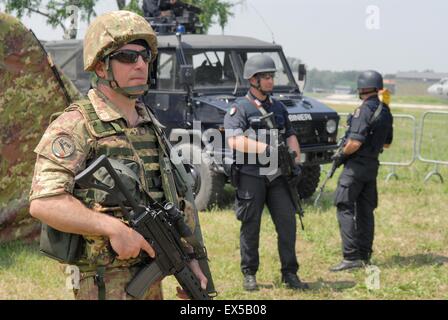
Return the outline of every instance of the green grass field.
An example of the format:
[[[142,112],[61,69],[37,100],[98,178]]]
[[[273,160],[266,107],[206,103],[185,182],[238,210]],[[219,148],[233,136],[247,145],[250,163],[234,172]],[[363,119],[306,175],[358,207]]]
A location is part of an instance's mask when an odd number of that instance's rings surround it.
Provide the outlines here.
[[[248,293],[242,290],[242,276],[239,270],[239,224],[234,215],[231,203],[228,208],[199,213],[214,279],[219,294],[217,299],[299,299],[448,299],[448,184],[442,184],[434,177],[425,184],[422,180],[434,166],[417,161],[410,167],[401,167],[396,169],[399,180],[384,181],[391,168],[383,166],[378,177],[379,205],[376,211],[376,229],[372,262],[380,269],[380,288],[371,291],[366,284],[366,270],[337,273],[330,273],[327,268],[341,260],[340,241],[335,211],[332,205],[332,197],[340,170],[328,184],[319,209],[313,207],[313,199],[305,203],[305,231],[301,231],[298,223],[297,251],[300,264],[300,275],[303,280],[310,283],[312,290],[305,292],[294,292],[283,287],[280,283],[280,267],[274,227],[268,212],[264,213],[261,232],[260,251],[261,264],[257,277],[262,286],[258,292]],[[0,252],[0,299],[72,299],[72,295],[65,287],[65,276],[60,265],[40,255],[37,246],[15,242],[1,247]],[[432,116],[428,123],[428,130],[423,137],[424,145],[423,150],[425,158],[436,157],[448,160],[448,143],[446,137],[448,133],[448,115],[444,118]],[[395,137],[393,147],[384,153],[382,160],[394,162],[405,162],[412,157],[412,131],[407,120],[395,121]],[[176,280],[170,276],[164,282],[165,299],[175,299]],[[448,167],[442,165],[438,170],[448,180]],[[419,122],[422,112],[413,110],[412,114]],[[337,106],[337,111],[346,112],[354,108]],[[231,194],[231,187],[226,187],[226,193]],[[406,112],[393,109],[396,114]]]
[[[442,98],[430,96],[393,96],[392,99],[393,103],[408,104],[417,104],[436,105],[446,105],[448,104],[448,100]]]

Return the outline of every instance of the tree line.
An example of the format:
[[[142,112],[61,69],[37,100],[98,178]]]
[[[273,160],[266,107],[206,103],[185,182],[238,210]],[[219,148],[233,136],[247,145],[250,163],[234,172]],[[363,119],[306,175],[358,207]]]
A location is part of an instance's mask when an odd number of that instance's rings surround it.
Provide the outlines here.
[[[76,39],[77,31],[66,26],[78,22],[73,20],[79,17],[80,21],[86,21],[88,24],[96,15],[95,6],[100,0],[0,0],[0,4],[3,4],[6,12],[14,15],[19,19],[25,16],[30,16],[34,14],[40,15],[45,17],[47,23],[54,28],[60,27],[64,32],[66,38]],[[192,4],[202,9],[202,13],[198,16],[206,32],[213,24],[218,23],[223,30],[228,22],[229,18],[233,16],[232,10],[235,6],[243,4],[244,0],[231,2],[223,0],[182,0],[186,3]],[[142,15],[142,1],[136,0],[115,0],[116,7],[120,10],[127,10],[135,12]],[[76,14],[74,13],[73,7],[77,7]],[[72,20],[67,24],[67,19]]]

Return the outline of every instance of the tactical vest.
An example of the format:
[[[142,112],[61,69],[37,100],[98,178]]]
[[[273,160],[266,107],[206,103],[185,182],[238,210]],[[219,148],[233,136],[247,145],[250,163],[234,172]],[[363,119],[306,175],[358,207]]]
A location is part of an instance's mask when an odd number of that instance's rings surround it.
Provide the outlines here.
[[[247,127],[243,129],[245,130],[249,129],[250,125],[250,120],[264,115],[256,106],[255,101],[249,100],[246,96],[237,99],[236,102],[244,111],[246,115],[247,121]],[[274,112],[274,115],[270,118],[273,119],[273,126],[279,129],[280,134],[285,133],[284,122],[280,129],[278,126],[280,124],[278,120],[280,116]],[[279,102],[271,98],[272,102],[272,106],[276,105]],[[266,113],[272,112],[264,106],[263,107],[268,112]],[[269,126],[266,126],[261,129],[270,129]]]
[[[251,120],[258,118],[264,115],[255,104],[255,102],[250,100],[245,96],[239,98],[235,101],[238,106],[244,110],[246,117],[247,124],[245,128],[241,128],[245,131],[251,129],[250,124]],[[260,164],[258,160],[258,155],[256,158],[256,163],[253,163],[254,159],[250,159],[251,162],[249,162],[249,156],[247,153],[242,154],[237,151],[234,151],[234,159],[237,161],[244,158],[244,164],[252,163],[248,165],[254,167],[265,167],[270,164]],[[266,133],[265,139],[260,139],[259,134],[265,130],[269,132],[271,128],[266,123],[264,126],[257,128],[261,131],[255,130],[249,137],[253,139],[256,139],[265,143],[270,144],[270,137],[268,133]],[[274,113],[274,115],[269,119],[272,119],[272,124],[274,128],[278,128],[277,124],[277,120],[278,116]],[[279,129],[279,138],[283,138],[285,132],[285,128],[283,127]],[[273,105],[278,101],[272,100]],[[269,113],[271,111],[268,109],[264,109]],[[265,108],[265,106],[262,107]]]
[[[368,108],[372,111],[372,115],[369,121],[369,129],[367,133],[366,139],[359,149],[355,154],[354,157],[359,156],[372,159],[378,159],[379,154],[382,152],[384,141],[382,141],[381,137],[379,130],[384,130],[384,128],[381,128],[381,124],[385,119],[386,115],[389,111],[387,106],[383,105],[381,101],[379,101],[376,107],[371,103],[367,103],[362,107]]]
[[[78,110],[84,117],[89,134],[94,141],[86,162],[86,166],[97,158],[102,155],[118,160],[130,168],[139,176],[141,184],[153,199],[159,202],[165,200],[165,190],[172,189],[172,182],[168,181],[172,177],[162,177],[160,167],[164,157],[160,157],[160,146],[155,132],[151,124],[146,124],[133,128],[127,128],[125,121],[121,119],[109,122],[100,120],[89,100],[83,100],[77,102],[66,109],[66,111]],[[86,268],[101,265],[110,267],[132,265],[138,262],[138,258],[125,261],[114,259],[112,251],[107,238],[102,236],[84,236],[86,243],[83,256],[79,262],[80,265],[90,265]],[[88,207],[124,220],[120,207],[116,204],[111,203],[110,199],[106,201],[102,192],[94,189],[75,189],[73,195],[80,200]],[[176,195],[167,192],[168,200],[177,203]]]

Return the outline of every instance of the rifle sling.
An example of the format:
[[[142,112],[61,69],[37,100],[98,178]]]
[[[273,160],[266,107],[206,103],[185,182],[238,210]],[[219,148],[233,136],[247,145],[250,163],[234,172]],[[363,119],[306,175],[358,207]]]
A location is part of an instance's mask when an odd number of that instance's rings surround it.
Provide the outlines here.
[[[263,116],[267,115],[268,113],[264,108],[260,102],[257,99],[257,101],[256,101],[253,99],[248,95],[246,95],[246,99],[247,99],[261,112]],[[266,118],[266,122],[270,130],[271,129],[275,129],[275,128],[270,118]]]

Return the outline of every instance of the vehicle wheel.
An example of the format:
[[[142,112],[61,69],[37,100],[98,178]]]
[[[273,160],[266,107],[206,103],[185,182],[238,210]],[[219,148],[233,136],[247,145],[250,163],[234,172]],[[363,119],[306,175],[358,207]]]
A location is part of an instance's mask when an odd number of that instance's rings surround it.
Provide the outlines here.
[[[195,203],[198,210],[201,211],[212,208],[215,205],[220,206],[224,203],[223,191],[226,179],[225,175],[216,172],[211,169],[211,159],[207,153],[202,151],[198,146],[183,144],[177,149],[181,152],[178,154],[192,164],[192,168],[191,172],[195,181],[194,191],[195,199]]]
[[[303,177],[299,184],[298,191],[301,199],[306,199],[311,197],[317,189],[320,177],[320,165],[314,165],[310,166],[303,166]]]

